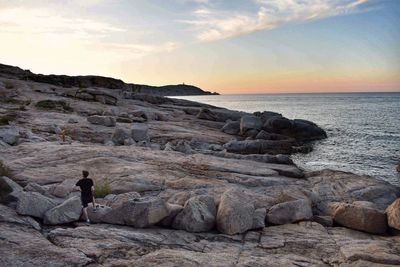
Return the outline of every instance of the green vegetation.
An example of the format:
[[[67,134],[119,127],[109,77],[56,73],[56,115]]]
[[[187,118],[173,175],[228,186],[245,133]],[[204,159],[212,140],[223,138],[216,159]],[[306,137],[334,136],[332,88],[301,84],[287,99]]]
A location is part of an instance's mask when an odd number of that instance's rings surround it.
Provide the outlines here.
[[[35,106],[40,109],[47,110],[56,110],[68,112],[72,112],[73,110],[66,101],[60,100],[43,100],[38,102],[37,102]]]
[[[7,114],[3,116],[0,116],[0,126],[9,125],[12,120],[13,122],[16,118],[17,117],[16,114]]]
[[[95,190],[94,194],[96,198],[103,198],[108,195],[111,194],[111,187],[110,183],[108,179],[104,179],[104,180],[100,182],[98,181],[95,182]]]
[[[0,176],[5,176],[11,179],[15,178],[14,177],[14,175],[11,169],[3,163],[4,162],[0,160]]]
[[[9,81],[4,81],[5,88],[8,89],[13,89],[15,87],[13,83]]]

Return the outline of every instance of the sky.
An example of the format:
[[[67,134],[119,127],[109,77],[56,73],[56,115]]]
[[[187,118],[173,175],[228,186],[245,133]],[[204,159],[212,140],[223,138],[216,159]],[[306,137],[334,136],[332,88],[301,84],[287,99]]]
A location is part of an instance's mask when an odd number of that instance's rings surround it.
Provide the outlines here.
[[[99,75],[118,78],[131,83],[160,85],[185,83],[195,85],[205,90],[226,94],[249,93],[349,92],[368,91],[400,91],[400,0],[79,0],[0,0],[0,63],[18,66],[36,73],[78,75]]]

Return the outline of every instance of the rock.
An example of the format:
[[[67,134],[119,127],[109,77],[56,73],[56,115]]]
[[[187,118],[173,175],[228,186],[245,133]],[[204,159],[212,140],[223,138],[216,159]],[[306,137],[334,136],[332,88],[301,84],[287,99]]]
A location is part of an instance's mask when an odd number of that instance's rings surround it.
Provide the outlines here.
[[[264,228],[265,226],[266,212],[267,214],[266,208],[260,208],[255,210],[253,220],[253,224],[252,229],[257,229]]]
[[[245,232],[246,231],[252,229],[253,225],[253,221],[255,210],[254,205],[251,200],[241,191],[237,189],[230,189],[222,194],[217,214],[217,227],[220,232],[231,235]]]
[[[69,223],[75,221],[79,219],[81,215],[82,207],[81,201],[79,197],[73,197],[69,199],[68,199],[61,204],[47,211],[44,216],[44,224],[55,225]]]
[[[18,214],[23,215],[27,215],[38,218],[42,219],[45,213],[57,205],[56,201],[51,199],[36,192],[23,192],[18,199],[16,210]]]
[[[23,188],[15,182],[7,177],[6,176],[2,176],[1,178],[0,176],[0,203],[9,203],[17,200],[18,198],[19,193],[23,191]]]
[[[389,226],[398,230],[400,230],[400,198],[399,198],[393,202],[388,208],[387,206],[386,212]]]
[[[140,123],[134,123],[132,126],[131,131],[131,135],[132,139],[136,141],[136,142],[145,141],[149,139],[148,134],[148,127],[146,124]]]
[[[279,225],[297,222],[311,219],[313,215],[310,201],[302,199],[290,201],[274,205],[267,213],[267,222],[272,224]]]
[[[92,124],[99,125],[107,126],[108,127],[112,127],[116,125],[116,121],[114,117],[108,116],[103,116],[95,115],[88,117],[86,120]]]
[[[55,186],[52,192],[53,195],[60,198],[64,198],[66,197],[73,191],[78,180],[76,179],[66,179],[61,183]]]
[[[105,216],[110,212],[111,212],[112,208],[107,206],[101,205],[99,205],[96,209],[95,211],[92,206],[89,206],[87,210],[89,219],[90,219],[91,223],[101,223],[104,221],[103,218]]]
[[[362,206],[358,206],[351,204],[335,202],[330,205],[334,221],[339,224],[349,228],[366,232],[376,234],[382,234],[386,232],[387,228],[387,221],[386,214],[378,210]]]
[[[309,141],[327,138],[327,135],[325,131],[314,123],[309,121],[296,119],[293,122],[293,129],[294,135],[297,140],[304,141]]]
[[[17,144],[20,137],[20,135],[19,131],[16,127],[12,126],[0,126],[0,141],[2,141],[10,145],[15,145]]]
[[[116,208],[120,206],[125,202],[132,200],[137,200],[141,197],[139,193],[135,192],[126,192],[128,193],[124,193],[116,195],[115,194],[107,195],[104,199],[106,203],[106,205],[111,207],[112,208]]]
[[[159,225],[168,227],[172,225],[176,216],[183,210],[183,206],[175,204],[167,203],[165,204],[167,204],[168,212],[169,212],[168,216],[161,220],[159,224]]]
[[[141,228],[147,227],[155,224],[159,222],[163,219],[168,216],[169,212],[165,201],[160,198],[154,198],[149,198],[134,200],[129,200],[124,202],[118,206],[113,208],[112,210],[103,217],[103,221],[107,223],[115,224],[128,225],[136,227]]]
[[[287,129],[290,129],[293,125],[292,126],[292,121],[284,117],[274,116],[267,120],[263,127],[264,128],[268,130],[272,129],[276,131]]]
[[[333,218],[330,216],[325,216],[315,215],[312,217],[312,221],[316,222],[326,227],[332,227],[333,225]]]
[[[399,163],[396,167],[396,171],[400,173],[400,165]]]
[[[125,140],[131,139],[131,135],[129,131],[123,128],[116,128],[113,133],[111,138],[114,143],[114,144],[119,145],[123,145],[125,144]]]
[[[260,118],[252,115],[246,115],[242,117],[240,121],[240,134],[243,135],[248,131],[251,130],[261,130],[262,126],[262,122]]]
[[[213,112],[209,109],[205,108],[201,108],[201,109],[197,115],[197,118],[200,119],[213,121],[217,121],[218,120],[218,116]]]
[[[244,141],[231,141],[225,144],[224,147],[227,151],[232,153],[247,154],[263,154],[267,153],[274,154],[287,154],[291,153],[292,149],[293,142],[289,141],[285,141],[281,140],[282,141],[262,140],[246,140]]]
[[[193,152],[193,151],[188,141],[184,140],[178,140],[175,146],[173,143],[169,142],[165,145],[164,151],[175,151],[187,154],[192,154]]]
[[[74,118],[69,118],[68,121],[68,123],[73,124],[79,123],[78,119]]]
[[[270,118],[275,117],[282,117],[282,114],[274,112],[269,111],[266,111],[262,112],[254,112],[253,114],[258,117],[260,117],[263,123],[264,123],[270,119]]]
[[[283,135],[271,133],[269,133],[263,130],[261,130],[255,137],[256,139],[271,140],[285,140],[289,139],[288,137]]]
[[[214,228],[215,224],[216,210],[214,199],[213,197],[205,195],[191,197],[185,204],[183,210],[176,216],[174,221],[172,225],[173,228],[178,229],[185,230],[189,232],[203,232],[208,231]]]
[[[12,223],[29,227],[33,228],[37,230],[41,230],[40,224],[32,218],[28,216],[22,216],[18,215],[14,209],[0,204],[0,223]],[[1,264],[1,259],[0,262]]]
[[[222,132],[233,135],[238,135],[240,132],[240,122],[238,121],[229,121],[223,126],[222,131]]]
[[[41,194],[44,195],[46,194],[46,189],[40,185],[36,183],[32,182],[30,183],[29,183],[24,187],[24,191],[29,192],[36,192]]]

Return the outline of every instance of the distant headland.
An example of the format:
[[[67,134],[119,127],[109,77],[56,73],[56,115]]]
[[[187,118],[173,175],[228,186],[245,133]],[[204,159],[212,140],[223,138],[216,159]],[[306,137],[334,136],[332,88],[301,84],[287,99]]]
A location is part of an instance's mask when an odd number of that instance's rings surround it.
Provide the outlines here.
[[[25,70],[15,66],[0,64],[0,72],[4,75],[9,75],[11,79],[16,77],[20,79],[33,81],[42,83],[46,83],[66,87],[80,87],[84,88],[93,87],[101,87],[113,89],[122,89],[133,90],[141,93],[165,96],[177,96],[200,95],[219,95],[219,93],[206,91],[196,86],[184,84],[184,83],[175,85],[155,86],[139,84],[127,83],[119,79],[101,76],[91,75],[79,76],[57,75],[52,74],[48,75],[32,73],[30,70]]]

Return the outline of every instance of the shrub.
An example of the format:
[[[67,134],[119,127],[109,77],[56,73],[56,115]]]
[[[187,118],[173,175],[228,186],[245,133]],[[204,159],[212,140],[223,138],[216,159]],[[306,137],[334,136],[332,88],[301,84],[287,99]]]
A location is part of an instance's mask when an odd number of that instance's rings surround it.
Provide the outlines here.
[[[0,160],[0,176],[5,176],[11,179],[15,178],[14,177],[14,175],[11,169],[3,163],[4,162]]]
[[[94,194],[96,198],[103,198],[108,195],[111,194],[111,187],[110,183],[108,179],[104,179],[104,180],[100,182],[98,181],[95,182],[95,194]]]
[[[72,112],[73,110],[66,101],[60,100],[43,100],[38,102],[37,102],[35,106],[40,109],[49,110],[58,110],[63,111]]]
[[[5,88],[8,89],[13,89],[14,88],[14,84],[12,82],[8,81],[4,81]]]
[[[17,117],[16,114],[6,114],[8,115],[0,116],[0,126],[9,125],[12,120],[13,122],[16,118]]]

